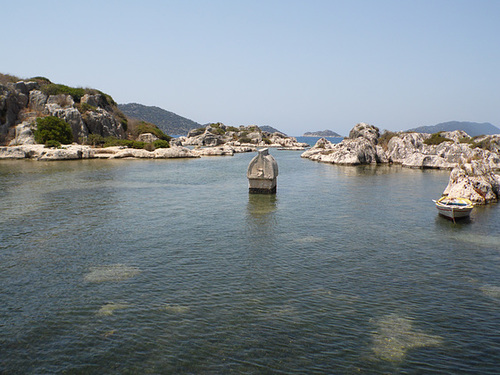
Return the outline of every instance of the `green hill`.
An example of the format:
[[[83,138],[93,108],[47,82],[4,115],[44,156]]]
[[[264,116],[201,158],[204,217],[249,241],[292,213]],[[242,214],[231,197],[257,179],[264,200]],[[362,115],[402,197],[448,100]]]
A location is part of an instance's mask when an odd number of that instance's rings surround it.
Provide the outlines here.
[[[191,120],[171,112],[155,106],[147,106],[136,103],[129,103],[127,104],[119,104],[118,107],[123,113],[129,117],[134,118],[152,123],[158,126],[164,133],[171,135],[186,135],[192,129],[200,128],[201,125]]]

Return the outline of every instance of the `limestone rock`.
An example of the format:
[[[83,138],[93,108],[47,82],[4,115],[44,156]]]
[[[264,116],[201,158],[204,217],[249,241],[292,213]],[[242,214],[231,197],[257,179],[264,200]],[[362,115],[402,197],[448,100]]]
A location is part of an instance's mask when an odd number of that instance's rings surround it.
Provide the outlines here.
[[[477,204],[484,204],[498,201],[500,194],[500,175],[495,175],[492,171],[490,167],[479,161],[474,160],[469,163],[462,164],[451,171],[449,182],[443,194],[453,198],[459,197],[466,198]]]
[[[25,121],[15,127],[15,138],[8,144],[12,146],[15,145],[31,144],[35,144],[33,129],[33,125],[32,121]]]
[[[120,138],[124,138],[125,132],[121,124],[113,117],[111,113],[101,108],[97,108],[93,111],[89,111],[85,113],[83,117],[83,121],[87,128],[89,133],[94,134],[99,134],[104,137],[111,136]]]
[[[45,108],[45,106],[48,100],[48,96],[41,91],[39,90],[31,90],[29,94],[29,105],[32,110],[38,111],[42,112]]]
[[[64,108],[73,107],[75,103],[71,95],[61,94],[57,95],[50,95],[47,100],[47,104],[54,104],[58,105],[62,108]]]
[[[151,133],[143,133],[138,136],[137,141],[148,143],[152,143],[160,138]]]
[[[377,140],[380,136],[380,132],[378,128],[372,125],[364,123],[359,123],[350,131],[348,139],[355,139],[361,137],[367,139],[370,143],[377,144]]]
[[[316,146],[305,152],[300,156],[316,161],[335,164],[351,165],[387,163],[388,159],[382,147],[377,145],[375,140],[370,136],[374,127],[358,127],[358,131],[350,133],[353,135],[360,134],[352,138],[347,138],[338,144],[334,144],[323,138],[317,141]]]
[[[196,155],[193,151],[187,148],[183,147],[171,147],[169,148],[164,148],[156,149],[154,152],[154,157],[158,159],[169,158],[196,158],[200,156]]]
[[[15,89],[14,84],[10,84],[6,85],[0,85],[0,135],[5,135],[8,131],[10,126],[14,125],[21,110],[26,107],[28,103],[28,99],[27,95]]]
[[[193,153],[198,156],[233,156],[235,152],[234,150],[235,149],[230,146],[225,146],[221,147],[216,147],[200,148],[196,148],[192,150]]]
[[[105,96],[101,94],[95,94],[93,95],[89,94],[85,94],[81,99],[81,103],[83,104],[84,103],[94,107],[96,107],[104,109],[112,113],[112,109]]]

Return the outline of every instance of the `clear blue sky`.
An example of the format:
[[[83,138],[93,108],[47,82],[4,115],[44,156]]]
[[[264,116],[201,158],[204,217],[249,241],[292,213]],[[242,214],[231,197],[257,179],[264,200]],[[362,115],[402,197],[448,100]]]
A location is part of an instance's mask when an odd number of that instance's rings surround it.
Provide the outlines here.
[[[160,107],[201,123],[220,121],[228,125],[271,125],[291,135],[300,135],[306,131],[330,129],[346,135],[357,122],[367,122],[383,129],[400,130],[452,120],[500,123],[500,1],[492,0],[397,0],[336,1],[332,0],[281,0],[75,1],[40,1],[2,2],[2,39],[0,57],[0,72],[24,77],[44,76],[57,83],[96,88],[108,93],[119,103],[135,102]]]

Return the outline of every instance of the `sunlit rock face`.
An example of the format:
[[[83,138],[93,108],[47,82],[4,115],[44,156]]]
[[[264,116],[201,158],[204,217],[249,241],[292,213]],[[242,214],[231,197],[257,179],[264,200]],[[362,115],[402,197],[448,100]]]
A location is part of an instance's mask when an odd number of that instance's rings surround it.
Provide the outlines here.
[[[493,173],[490,167],[486,164],[480,161],[472,160],[471,162],[462,164],[452,170],[448,184],[443,194],[451,198],[466,198],[477,204],[484,204],[497,201],[500,194],[500,176]]]
[[[333,164],[348,165],[376,164],[389,162],[385,151],[378,143],[378,139],[380,135],[379,129],[377,127],[363,123],[359,123],[351,131],[348,138],[337,144],[333,144],[324,138],[319,139],[314,147],[302,154],[301,157],[310,159],[316,161]]]
[[[84,280],[88,282],[98,283],[103,282],[113,282],[125,280],[135,276],[139,274],[140,270],[136,267],[132,267],[121,264],[114,264],[112,265],[100,266],[91,268],[89,273],[84,276]]]
[[[372,335],[373,337],[373,351],[376,357],[385,361],[398,362],[403,360],[408,350],[423,347],[429,347],[442,345],[443,340],[441,337],[429,334],[415,328],[414,320],[395,314],[389,314],[376,321],[376,328]]]

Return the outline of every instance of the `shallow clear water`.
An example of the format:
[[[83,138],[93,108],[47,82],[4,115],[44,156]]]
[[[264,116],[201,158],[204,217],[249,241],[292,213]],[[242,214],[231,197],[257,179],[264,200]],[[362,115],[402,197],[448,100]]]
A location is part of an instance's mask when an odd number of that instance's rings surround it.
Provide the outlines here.
[[[450,172],[403,169],[399,167],[345,167],[316,163],[300,158],[300,152],[270,150],[280,165],[277,196],[249,195],[245,169],[254,154],[186,160],[99,160],[60,162],[0,161],[0,372],[29,374],[52,373],[326,373],[467,373],[484,374],[497,373],[500,358],[500,205],[475,208],[470,221],[455,224],[438,216],[431,200],[439,197],[446,186]]]

